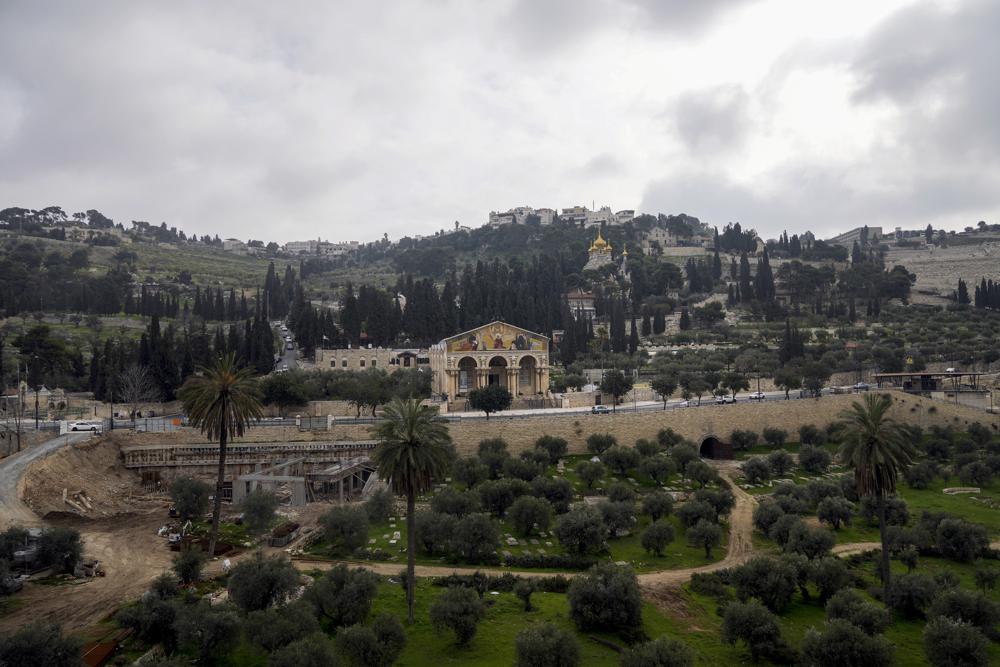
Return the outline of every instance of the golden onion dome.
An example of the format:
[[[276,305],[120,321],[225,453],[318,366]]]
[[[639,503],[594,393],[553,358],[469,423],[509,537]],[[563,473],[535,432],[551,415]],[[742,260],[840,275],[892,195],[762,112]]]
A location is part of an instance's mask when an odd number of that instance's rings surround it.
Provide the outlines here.
[[[610,251],[611,249],[610,245],[603,239],[599,229],[597,237],[590,247],[590,252],[601,251]]]

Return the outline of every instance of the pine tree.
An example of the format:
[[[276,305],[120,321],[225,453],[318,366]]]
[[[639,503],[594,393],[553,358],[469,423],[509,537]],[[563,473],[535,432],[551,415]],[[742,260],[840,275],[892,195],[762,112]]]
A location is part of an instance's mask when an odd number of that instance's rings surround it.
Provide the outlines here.
[[[691,323],[687,307],[684,307],[682,310],[679,322],[679,326],[680,330],[689,330],[691,327]]]
[[[639,334],[634,313],[631,319],[631,330],[629,338],[628,348],[629,354],[634,355],[638,349],[639,343]]]
[[[970,300],[967,285],[964,280],[960,278],[958,281],[957,300],[959,304],[969,304]]]
[[[653,334],[657,335],[664,334],[666,327],[665,314],[661,308],[658,308],[654,311],[652,327]]]

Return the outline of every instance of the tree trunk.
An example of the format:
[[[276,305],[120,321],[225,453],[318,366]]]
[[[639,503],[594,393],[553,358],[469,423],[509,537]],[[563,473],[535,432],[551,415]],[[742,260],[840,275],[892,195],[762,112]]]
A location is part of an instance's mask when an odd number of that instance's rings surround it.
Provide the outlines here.
[[[222,412],[222,422],[220,432],[220,445],[218,469],[215,495],[213,505],[213,511],[212,520],[209,538],[208,558],[214,557],[219,528],[221,513],[221,506],[224,478],[226,451],[227,428],[225,411]]]
[[[408,622],[411,626],[414,622],[415,574],[415,539],[416,535],[415,526],[415,493],[412,486],[408,486],[407,491],[407,583],[406,589],[407,593]]]
[[[880,568],[882,577],[883,591],[883,599],[886,600],[890,578],[890,565],[886,529],[886,518],[885,497],[880,495],[878,498],[878,515],[881,546],[881,551]]]

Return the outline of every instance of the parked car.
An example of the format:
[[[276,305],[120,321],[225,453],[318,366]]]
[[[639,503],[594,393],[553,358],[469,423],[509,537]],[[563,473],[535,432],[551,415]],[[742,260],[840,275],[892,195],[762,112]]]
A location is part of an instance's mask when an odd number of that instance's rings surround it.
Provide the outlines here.
[[[716,397],[715,403],[721,405],[729,403],[735,403],[736,401],[735,397],[728,395],[721,395]]]
[[[596,405],[591,408],[591,414],[606,414],[611,412],[610,408],[604,405]]]
[[[749,394],[749,400],[757,400],[762,401],[766,400],[766,396],[763,392],[757,391],[758,392],[753,392]]]
[[[868,391],[870,388],[870,384],[863,382],[859,382],[854,385],[854,389],[858,391]]]
[[[85,421],[74,421],[72,422],[68,422],[67,426],[68,430],[73,432],[84,431],[88,431],[96,433],[102,431],[102,424],[97,422]]]

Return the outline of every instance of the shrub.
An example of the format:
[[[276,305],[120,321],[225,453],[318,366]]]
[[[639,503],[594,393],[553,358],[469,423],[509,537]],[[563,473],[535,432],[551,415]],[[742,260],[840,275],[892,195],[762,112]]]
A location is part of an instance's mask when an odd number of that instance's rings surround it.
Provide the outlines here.
[[[395,516],[395,498],[392,492],[387,488],[381,488],[377,490],[365,501],[364,506],[366,513],[370,522],[379,522],[387,520],[391,516]]]
[[[604,452],[617,444],[616,438],[609,434],[592,434],[586,439],[587,450],[594,455],[601,456]]]
[[[848,588],[842,588],[830,597],[826,605],[827,619],[843,619],[856,626],[867,634],[872,635],[884,632],[888,628],[892,621],[890,613],[887,609],[866,601],[859,591]]]
[[[180,581],[185,584],[191,584],[200,580],[202,568],[206,559],[205,554],[198,549],[194,548],[188,548],[182,550],[173,561],[173,569]]]
[[[454,532],[459,519],[455,516],[429,511],[419,511],[415,517],[415,538],[418,545],[429,555],[438,555],[446,551],[448,543]]]
[[[145,595],[136,603],[121,608],[115,615],[115,620],[120,627],[132,630],[141,641],[153,644],[162,644],[168,652],[173,650],[178,642],[174,626],[178,607],[174,601],[166,601],[155,595]],[[35,663],[21,663],[29,666]],[[74,665],[80,665],[78,660]],[[0,662],[0,664],[12,664]]]
[[[714,511],[714,520],[718,521],[721,517],[729,514],[735,505],[735,497],[731,491],[727,488],[721,489],[702,489],[695,492],[694,499],[698,501],[703,501],[711,505]]]
[[[499,438],[481,440],[478,446],[478,457],[480,461],[486,468],[489,479],[497,479],[499,476],[505,462],[510,456],[508,452],[508,446],[506,442]]]
[[[974,577],[976,585],[984,593],[988,590],[994,590],[997,581],[1000,576],[1000,570],[988,566],[983,563],[978,563],[974,572]]]
[[[892,526],[904,526],[909,520],[909,511],[905,501],[900,498],[894,497],[885,498],[886,524]],[[870,525],[876,525],[878,520],[877,502],[872,497],[866,497],[861,500],[860,514]]]
[[[722,576],[719,572],[713,572],[705,573],[695,572],[692,576],[690,582],[690,589],[692,592],[716,598],[722,600],[731,597],[727,585]]]
[[[660,556],[667,545],[675,539],[675,532],[673,526],[665,521],[654,521],[643,533],[641,537],[641,546],[648,552]]]
[[[580,664],[580,648],[576,637],[571,633],[551,623],[546,623],[530,627],[520,630],[515,639],[516,666],[521,667],[574,667]]]
[[[212,490],[210,486],[204,482],[190,477],[180,477],[173,482],[170,489],[170,497],[179,517],[182,522],[199,518],[208,511],[210,494]]]
[[[805,525],[801,518],[793,514],[784,514],[774,521],[768,533],[768,537],[774,541],[780,546],[785,547],[789,540],[792,530]]]
[[[759,437],[756,432],[748,430],[733,430],[730,435],[730,440],[734,447],[739,450],[749,450],[758,443]]]
[[[496,552],[500,542],[500,531],[498,526],[487,514],[476,514],[469,515],[459,520],[455,527],[454,532],[448,544],[448,554],[450,560],[474,564],[499,562]]]
[[[345,628],[337,633],[337,646],[350,664],[356,667],[387,667],[397,660],[406,642],[406,633],[396,617],[386,613],[381,613],[375,619],[371,626],[355,625]]]
[[[913,618],[922,616],[936,595],[938,586],[932,577],[919,574],[907,574],[893,578],[888,588],[886,601],[889,606],[905,616]]]
[[[918,548],[912,545],[908,545],[898,550],[897,556],[901,563],[903,563],[907,568],[908,573],[913,571],[917,567],[919,556]]]
[[[531,596],[534,593],[535,589],[533,582],[529,579],[520,579],[515,585],[513,591],[517,597],[521,600],[524,606],[524,611],[528,612],[532,611]]]
[[[628,484],[621,482],[616,482],[608,487],[608,492],[607,496],[610,501],[615,502],[635,502],[637,495],[634,489]]]
[[[914,489],[927,489],[937,476],[937,469],[934,463],[927,461],[922,461],[911,466],[904,471],[904,477],[908,485]]]
[[[557,521],[554,532],[557,538],[566,550],[571,553],[580,554],[603,550],[607,530],[603,522],[600,512],[592,506],[582,506],[562,515]]]
[[[780,654],[784,649],[784,644],[776,617],[757,601],[751,601],[746,603],[734,602],[726,605],[723,616],[722,635],[725,642],[734,645],[741,640],[750,652],[752,660],[756,662],[762,657],[770,657]]]
[[[249,533],[256,535],[262,533],[268,529],[275,520],[278,503],[277,497],[273,492],[259,487],[247,495],[241,506],[243,514],[243,521]]]
[[[995,628],[1000,618],[1000,605],[989,599],[983,594],[958,588],[941,592],[932,602],[928,617],[944,616],[955,620],[967,622],[981,630],[988,638],[996,635]]]
[[[970,562],[986,552],[989,546],[989,542],[985,526],[971,523],[961,519],[948,518],[939,522],[935,535],[935,544],[942,555],[963,562]]]
[[[634,448],[642,458],[649,458],[655,456],[663,451],[664,447],[658,442],[645,439],[638,439],[635,443]]]
[[[609,564],[599,564],[585,574],[576,576],[571,583],[567,592],[571,619],[583,630],[597,629],[610,632],[633,633],[642,626],[642,603],[637,580],[631,568]]]
[[[433,495],[430,501],[431,508],[434,512],[452,515],[459,518],[481,510],[480,494],[470,490],[458,491],[451,487],[446,486]]]
[[[297,601],[278,609],[272,608],[254,611],[247,614],[244,626],[244,633],[248,640],[269,652],[273,652],[286,645],[321,629],[313,609],[308,603]]]
[[[654,522],[671,513],[674,503],[673,498],[669,493],[660,491],[654,491],[643,496],[642,503],[642,512],[650,516]]]
[[[227,585],[230,599],[244,611],[260,610],[281,602],[285,598],[298,586],[299,578],[298,572],[289,560],[280,554],[266,558],[258,551],[252,558],[242,561],[235,566],[230,573]]]
[[[674,460],[679,470],[684,470],[689,462],[699,459],[698,450],[693,446],[687,443],[681,443],[672,447],[670,451],[670,455]]]
[[[201,664],[211,664],[211,657],[216,653],[222,653],[234,646],[239,639],[241,631],[241,620],[237,613],[226,607],[212,607],[206,599],[194,604],[177,605],[177,617],[174,625],[180,645],[190,651],[195,651]]]
[[[819,602],[823,604],[839,591],[850,585],[852,580],[852,576],[845,562],[838,558],[831,556],[827,556],[816,560],[810,564],[810,577],[819,590]]]
[[[517,479],[499,479],[484,482],[477,486],[477,490],[480,496],[482,507],[497,517],[503,517],[508,509],[518,497],[529,494],[531,487],[527,482]]]
[[[799,465],[806,471],[815,474],[820,474],[825,472],[831,463],[831,457],[829,453],[822,449],[809,445],[804,445],[800,448],[799,457]]]
[[[617,471],[619,475],[624,475],[631,469],[635,467],[639,464],[640,457],[638,451],[632,448],[623,447],[616,445],[603,452],[601,456],[601,461],[607,466]]]
[[[958,472],[958,476],[961,482],[967,486],[975,486],[982,487],[989,486],[992,480],[993,474],[991,469],[983,463],[978,461],[975,461],[963,466]]]
[[[768,556],[755,556],[742,565],[732,568],[730,575],[730,581],[735,588],[737,596],[742,602],[751,597],[758,598],[770,611],[779,612],[785,609],[790,602],[797,585],[797,574],[788,563]]]
[[[530,482],[544,473],[544,468],[541,464],[522,458],[508,458],[503,465],[503,473],[505,477],[512,479],[518,479]]]
[[[835,537],[826,529],[810,527],[801,521],[790,528],[787,541],[784,545],[785,550],[792,553],[799,553],[812,560],[828,554],[835,543]]]
[[[588,489],[593,487],[596,482],[604,476],[605,472],[604,466],[600,462],[582,461],[576,465],[575,470],[577,474],[586,485]]]
[[[0,664],[14,666],[44,665],[48,667],[78,667],[81,663],[81,641],[77,638],[62,635],[59,625],[45,625],[36,623],[20,627],[15,633],[0,637]]]
[[[334,649],[334,643],[321,631],[310,634],[287,645],[271,654],[268,660],[268,667],[325,667],[331,665],[337,665],[339,661]]]
[[[609,537],[614,537],[628,533],[636,522],[635,511],[635,504],[632,502],[625,502],[603,501],[598,506],[604,524],[607,530]]]
[[[799,442],[804,445],[821,445],[826,443],[826,433],[813,424],[806,424],[799,427],[798,432],[799,438]]]
[[[62,527],[52,527],[44,530],[38,540],[38,563],[53,567],[57,573],[71,573],[74,569],[82,556],[82,545],[79,532],[74,529]]]
[[[937,617],[928,622],[923,632],[925,654],[929,663],[935,667],[985,667],[990,664],[987,640],[978,630],[969,624],[944,617]]]
[[[828,497],[820,501],[817,508],[817,515],[820,521],[827,523],[836,530],[839,530],[841,524],[849,526],[853,515],[854,505],[844,498],[840,497]]]
[[[805,485],[806,496],[811,504],[817,505],[826,498],[843,498],[843,493],[841,487],[838,483],[825,480],[812,480]]]
[[[523,460],[534,464],[540,467],[544,473],[545,469],[550,465],[549,457],[546,451],[542,449],[535,449],[533,450],[524,450],[519,454],[519,458]]]
[[[473,638],[476,632],[478,623],[485,615],[484,605],[473,590],[463,587],[449,588],[437,598],[430,608],[430,619],[435,628],[439,630],[449,630],[453,632],[459,645],[465,645]]]
[[[700,460],[693,460],[688,462],[684,469],[684,473],[687,478],[693,481],[703,488],[708,484],[718,480],[718,474],[714,468],[708,464]]]
[[[766,460],[762,457],[753,457],[745,462],[743,466],[743,471],[748,483],[753,484],[758,484],[770,478],[771,474],[771,470]]]
[[[466,485],[467,489],[471,489],[481,482],[489,478],[490,474],[489,470],[478,457],[474,456],[458,458],[453,465],[452,472],[454,479]]]
[[[665,636],[661,636],[655,640],[637,645],[623,653],[620,663],[621,667],[691,667],[694,663],[694,655],[692,650],[681,641]]]
[[[765,427],[762,431],[762,435],[765,442],[774,447],[780,447],[784,445],[787,440],[788,432],[782,429],[773,427]]]
[[[522,496],[515,501],[508,512],[508,517],[517,533],[526,536],[532,533],[537,525],[538,531],[547,531],[552,518],[552,507],[549,502],[543,499],[527,496]]]
[[[684,439],[671,428],[667,428],[665,429],[661,429],[657,434],[657,441],[663,448],[669,448],[681,443]]]
[[[317,615],[325,616],[333,627],[345,626],[363,622],[369,612],[378,588],[378,577],[372,573],[361,568],[350,569],[344,564],[338,564],[316,579],[313,584],[306,589],[302,598],[316,610]]]
[[[844,620],[834,619],[827,622],[821,633],[810,627],[803,639],[801,648],[802,664],[811,667],[825,667],[829,665],[836,665],[846,667],[884,667],[892,664],[893,652],[892,646],[884,637],[868,635],[855,626]]]
[[[711,550],[721,542],[722,534],[722,527],[701,518],[696,525],[687,530],[687,542],[692,546],[704,548],[706,559],[711,557]]]
[[[671,475],[675,474],[677,470],[676,465],[672,459],[664,454],[658,454],[648,458],[641,462],[639,469],[641,473],[647,476],[656,484],[661,484]]]
[[[547,455],[548,459],[551,464],[556,464],[560,458],[564,457],[568,450],[568,444],[566,440],[560,437],[545,435],[535,441],[535,449],[543,452]]]
[[[325,540],[330,544],[331,553],[351,553],[367,543],[369,526],[367,513],[364,508],[346,505],[340,505],[332,508],[320,518],[320,524],[323,528]]]
[[[794,465],[794,460],[790,454],[783,450],[778,450],[770,453],[767,457],[767,463],[774,476],[781,476],[786,474]]]
[[[756,528],[766,535],[768,535],[771,528],[785,513],[779,505],[774,500],[765,500],[759,504],[754,510],[753,515],[753,523]]]
[[[685,527],[688,528],[695,526],[701,519],[713,523],[716,519],[716,512],[714,507],[705,500],[697,499],[692,499],[682,504],[675,513]]]
[[[561,477],[555,478],[541,477],[534,480],[531,485],[531,493],[535,496],[547,500],[555,512],[561,514],[567,512],[575,494],[572,484],[566,479]]]

